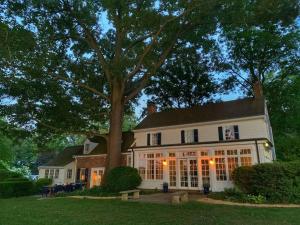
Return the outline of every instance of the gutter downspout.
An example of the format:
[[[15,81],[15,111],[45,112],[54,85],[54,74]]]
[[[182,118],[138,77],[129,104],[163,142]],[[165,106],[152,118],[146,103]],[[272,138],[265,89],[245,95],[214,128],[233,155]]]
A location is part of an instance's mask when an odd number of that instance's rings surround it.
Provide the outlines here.
[[[260,164],[260,160],[259,151],[257,140],[255,140],[256,149],[257,157],[258,164]]]

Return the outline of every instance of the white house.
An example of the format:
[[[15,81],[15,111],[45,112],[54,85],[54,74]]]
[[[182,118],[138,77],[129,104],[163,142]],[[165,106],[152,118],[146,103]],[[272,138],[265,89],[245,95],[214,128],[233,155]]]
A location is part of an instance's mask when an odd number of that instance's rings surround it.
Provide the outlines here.
[[[49,178],[53,180],[53,184],[61,185],[66,184],[73,183],[75,182],[76,172],[75,164],[74,155],[79,154],[81,154],[83,150],[83,146],[81,145],[82,146],[77,146],[67,147],[54,158],[47,163],[43,165],[39,166],[39,178]]]
[[[265,102],[263,98],[248,98],[244,99],[217,103],[212,103],[202,106],[198,106],[188,109],[173,109],[161,112],[156,112],[154,105],[148,106],[148,115],[134,130],[134,134],[135,142],[132,150],[133,154],[133,166],[138,169],[143,180],[140,188],[151,189],[157,188],[161,189],[164,182],[168,183],[170,189],[202,190],[204,182],[210,184],[212,191],[220,191],[233,186],[231,174],[234,169],[239,166],[245,166],[259,163],[272,162],[275,158],[275,151],[273,147],[273,142],[272,131]]]
[[[140,188],[149,189],[162,188],[163,183],[168,183],[170,189],[203,190],[203,183],[209,183],[212,191],[220,191],[233,186],[232,177],[232,171],[239,166],[248,166],[260,163],[271,162],[276,159],[271,126],[265,101],[256,87],[256,98],[248,98],[225,102],[213,103],[186,109],[172,109],[156,113],[156,105],[148,104],[148,116],[142,120],[132,132],[124,132],[122,146],[122,165],[131,166],[137,168],[143,180]],[[77,182],[84,182],[88,188],[99,185],[105,169],[107,146],[106,140],[102,137],[93,137],[84,142],[84,146],[78,146],[67,148],[53,160],[39,168],[40,177],[46,177],[53,178],[55,184],[63,184]]]

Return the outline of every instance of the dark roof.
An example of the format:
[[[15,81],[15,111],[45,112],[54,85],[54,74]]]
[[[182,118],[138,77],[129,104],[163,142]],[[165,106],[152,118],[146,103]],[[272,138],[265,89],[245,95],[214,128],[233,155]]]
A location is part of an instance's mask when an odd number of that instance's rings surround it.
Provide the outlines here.
[[[54,158],[47,163],[41,166],[64,166],[68,164],[74,160],[73,157],[75,155],[81,154],[83,151],[83,145],[79,145],[81,146],[75,146],[67,147]]]
[[[222,120],[239,118],[260,115],[264,115],[265,111],[264,103],[264,99],[245,98],[232,101],[221,102],[215,103],[209,103],[205,105],[201,106],[196,106],[191,108],[181,109],[172,109],[160,112],[154,113],[149,115],[143,120],[138,124],[135,130],[142,129],[160,127],[176,125],[189,124],[203,122],[215,121]]]
[[[100,136],[96,136],[89,138],[90,141],[95,143],[99,143],[98,144],[89,154],[86,155],[94,155],[103,154],[107,153],[107,143],[104,137]],[[122,139],[123,139],[121,148],[121,152],[127,152],[134,140],[134,136],[133,132],[123,132],[122,135]],[[83,154],[84,153],[80,154],[83,155]]]

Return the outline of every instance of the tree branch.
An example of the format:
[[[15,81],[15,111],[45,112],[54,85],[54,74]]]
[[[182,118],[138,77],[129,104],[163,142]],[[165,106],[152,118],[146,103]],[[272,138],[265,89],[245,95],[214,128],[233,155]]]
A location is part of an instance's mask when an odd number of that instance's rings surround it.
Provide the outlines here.
[[[100,92],[94,88],[91,87],[85,84],[70,78],[65,77],[57,75],[56,74],[55,79],[63,80],[71,83],[72,83],[81,87],[92,92],[97,95],[103,98],[108,101],[110,101],[110,98],[106,95],[104,93]]]

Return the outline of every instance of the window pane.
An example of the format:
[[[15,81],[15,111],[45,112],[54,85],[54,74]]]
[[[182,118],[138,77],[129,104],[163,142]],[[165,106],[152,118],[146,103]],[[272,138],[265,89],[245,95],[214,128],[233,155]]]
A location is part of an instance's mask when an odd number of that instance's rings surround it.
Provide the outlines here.
[[[232,173],[234,169],[238,167],[238,157],[229,157],[227,158],[228,164],[229,180],[232,180]]]
[[[241,166],[251,166],[252,164],[252,158],[250,157],[241,157]]]
[[[170,180],[169,182],[171,187],[175,187],[176,185],[176,160],[172,159],[174,160],[169,160],[169,180]]]
[[[226,158],[217,158],[215,159],[216,165],[215,163],[216,167],[216,177],[218,181],[223,181],[227,180],[226,172],[225,159]]]
[[[226,126],[225,129],[225,140],[233,140],[235,139],[234,132],[234,126]]]
[[[154,160],[148,160],[147,163],[147,179],[149,180],[153,180],[154,178]]]
[[[156,171],[155,169],[156,173],[156,179],[158,180],[162,180],[163,178],[163,162],[162,164],[163,160],[161,159],[157,160],[156,161]]]

